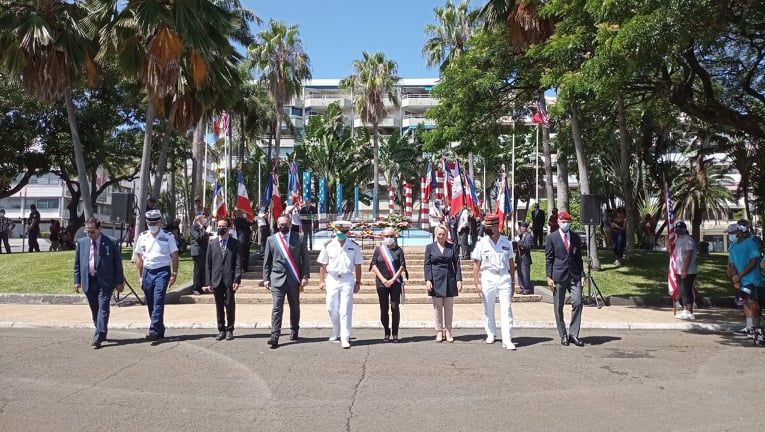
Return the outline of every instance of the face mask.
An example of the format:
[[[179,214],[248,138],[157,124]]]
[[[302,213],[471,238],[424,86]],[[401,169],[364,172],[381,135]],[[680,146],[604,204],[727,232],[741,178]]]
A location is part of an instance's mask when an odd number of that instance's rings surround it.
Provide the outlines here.
[[[337,232],[336,234],[336,238],[340,241],[345,241],[347,236],[346,237],[346,233],[341,232]]]
[[[562,232],[566,233],[568,232],[570,228],[570,224],[568,223],[561,223],[560,226],[560,230],[561,228]]]
[[[489,229],[485,228],[484,231],[485,235],[490,236],[492,236],[494,232],[493,229]]]
[[[283,234],[288,234],[290,231],[290,227],[288,226],[279,225],[279,231]]]
[[[729,242],[732,244],[736,242],[737,240],[737,234],[729,234],[728,239],[729,237]]]
[[[389,247],[395,244],[396,240],[396,239],[391,237],[387,237],[382,240],[382,244]]]
[[[228,232],[228,228],[226,227],[218,227],[217,229],[217,233],[219,236],[223,236],[227,234]]]
[[[155,234],[159,232],[160,228],[158,225],[151,225],[150,224],[149,229],[152,234]]]

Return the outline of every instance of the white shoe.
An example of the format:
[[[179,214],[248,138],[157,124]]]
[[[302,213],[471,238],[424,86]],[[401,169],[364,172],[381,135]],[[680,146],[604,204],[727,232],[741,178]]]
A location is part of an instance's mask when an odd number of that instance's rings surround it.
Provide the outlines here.
[[[502,347],[509,350],[516,350],[516,346],[514,343],[510,342],[508,343],[504,343],[503,342]]]
[[[351,346],[349,342],[350,341],[344,340],[342,341],[341,342],[341,347],[344,349],[349,349]]]
[[[493,344],[495,341],[495,336],[487,336],[485,343],[489,344]]]
[[[690,314],[687,310],[683,309],[683,310],[675,315],[676,320],[677,319],[686,320],[692,319],[690,318]]]
[[[688,312],[687,314],[688,320],[695,320],[695,314],[691,312]]]
[[[614,265],[617,267],[621,266],[622,265],[620,261],[618,259],[614,261]]]
[[[338,343],[339,343],[339,338],[340,337],[332,335],[328,340],[329,342]]]

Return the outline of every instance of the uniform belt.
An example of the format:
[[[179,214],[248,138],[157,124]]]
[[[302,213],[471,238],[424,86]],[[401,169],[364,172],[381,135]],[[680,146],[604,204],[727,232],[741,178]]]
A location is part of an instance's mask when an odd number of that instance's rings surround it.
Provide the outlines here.
[[[329,273],[333,278],[337,279],[341,279],[343,278],[352,276],[352,273],[331,272],[330,272]]]
[[[481,271],[485,271],[493,275],[501,275],[499,276],[505,275],[509,275],[509,272],[504,270],[497,270],[485,269]]]

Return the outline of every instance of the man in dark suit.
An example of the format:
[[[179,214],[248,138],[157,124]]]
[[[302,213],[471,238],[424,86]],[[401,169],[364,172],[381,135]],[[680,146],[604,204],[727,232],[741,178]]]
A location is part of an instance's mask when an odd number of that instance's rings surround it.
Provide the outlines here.
[[[209,234],[206,229],[206,216],[203,212],[194,217],[194,222],[190,230],[190,235],[191,255],[194,263],[193,274],[193,294],[202,294],[202,290],[206,283],[205,269],[206,261],[206,256],[209,238]]]
[[[234,219],[234,224],[237,234],[237,239],[240,243],[241,251],[240,255],[242,270],[244,272],[249,272],[249,260],[252,237],[252,224],[244,211],[238,210],[238,216]]]
[[[74,269],[74,290],[79,293],[81,288],[86,296],[91,310],[93,322],[95,326],[95,332],[91,345],[97,349],[101,347],[102,342],[106,340],[111,297],[115,288],[119,292],[123,291],[124,277],[122,262],[121,251],[117,242],[101,233],[99,220],[95,218],[90,218],[85,223],[86,236],[77,241]]]
[[[290,308],[291,340],[298,340],[300,314],[299,291],[306,283],[310,275],[310,264],[308,256],[308,250],[299,233],[291,231],[291,219],[286,216],[280,216],[278,220],[278,232],[268,238],[266,245],[263,266],[263,278],[265,288],[271,291],[273,300],[272,321],[272,332],[268,344],[273,348],[277,348],[281,330],[284,301],[286,296]]]
[[[516,244],[516,264],[518,272],[518,278],[522,290],[521,295],[529,295],[534,293],[534,288],[531,279],[530,271],[532,262],[531,255],[531,250],[534,245],[534,240],[532,234],[528,232],[528,228],[529,224],[523,220],[519,224],[519,232]]]
[[[546,220],[545,216],[545,212],[539,208],[539,203],[534,203],[534,209],[531,214],[532,224],[532,231],[533,235],[534,245],[540,247],[543,245],[543,230]]]
[[[316,206],[313,206],[310,199],[306,199],[303,206],[299,211],[303,233],[303,242],[308,245],[309,249],[313,249],[313,234],[315,226],[317,222],[317,210]]]
[[[548,235],[545,246],[547,284],[553,292],[556,323],[561,339],[561,345],[568,346],[569,342],[579,346],[585,345],[578,337],[581,322],[582,302],[582,284],[584,276],[583,264],[581,252],[581,239],[577,234],[570,232],[571,216],[567,211],[561,211],[558,215],[559,229],[555,232]],[[572,316],[568,334],[563,319],[563,307],[567,290],[571,293]]]
[[[208,286],[212,287],[216,306],[216,312],[218,331],[217,340],[234,340],[233,334],[235,317],[235,302],[234,295],[241,282],[242,271],[240,259],[240,246],[238,241],[229,235],[230,227],[228,219],[222,218],[217,221],[217,236],[209,241],[206,256],[206,278]]]

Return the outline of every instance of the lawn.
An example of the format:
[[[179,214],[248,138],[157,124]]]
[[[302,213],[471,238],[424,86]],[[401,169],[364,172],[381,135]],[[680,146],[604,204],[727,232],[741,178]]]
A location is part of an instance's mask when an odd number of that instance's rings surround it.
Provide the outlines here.
[[[633,261],[620,267],[613,266],[614,256],[611,250],[599,250],[602,271],[592,271],[593,278],[604,296],[620,295],[643,296],[667,296],[667,278],[668,258],[666,252],[658,252],[636,251]],[[729,296],[734,294],[731,284],[725,273],[728,258],[727,254],[712,254],[707,257],[698,257],[697,261],[699,273],[696,284],[700,294],[704,296]],[[532,279],[536,285],[547,285],[544,270],[544,253],[540,250],[533,250],[532,255]]]
[[[40,293],[69,294],[74,293],[73,284],[74,251],[65,251],[63,252],[20,253],[0,255],[0,268],[2,268],[2,275],[0,279],[0,293]],[[123,266],[127,281],[132,285],[134,289],[138,290],[137,275],[134,264],[130,262],[132,250],[128,248],[122,250]],[[176,286],[188,283],[192,278],[193,263],[190,256],[182,255],[180,259],[179,275]]]

